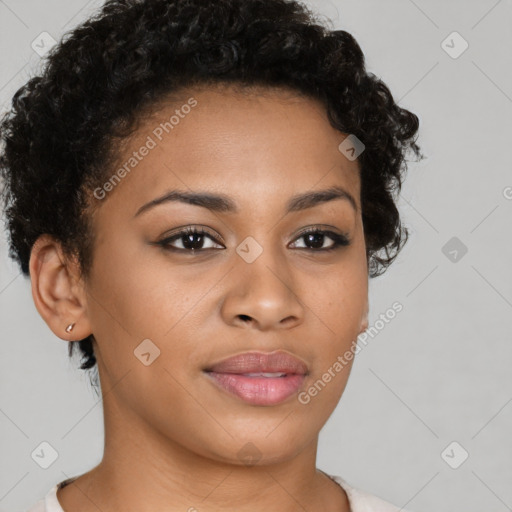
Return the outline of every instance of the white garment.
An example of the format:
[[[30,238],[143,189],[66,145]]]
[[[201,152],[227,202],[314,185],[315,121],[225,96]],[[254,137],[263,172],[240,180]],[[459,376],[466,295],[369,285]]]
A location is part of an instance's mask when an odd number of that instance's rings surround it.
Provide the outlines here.
[[[367,493],[352,486],[339,476],[334,476],[324,473],[343,488],[347,495],[351,512],[407,512],[406,510],[400,509],[376,496]],[[74,478],[71,478],[56,485],[48,492],[46,496],[25,512],[64,512],[57,498],[57,489],[64,484],[71,482]]]

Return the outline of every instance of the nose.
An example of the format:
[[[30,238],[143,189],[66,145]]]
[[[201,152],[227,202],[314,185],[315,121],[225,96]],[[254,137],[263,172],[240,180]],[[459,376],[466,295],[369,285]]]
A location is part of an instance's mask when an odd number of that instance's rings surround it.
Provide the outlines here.
[[[286,263],[283,258],[279,258],[272,249],[265,249],[260,256],[250,263],[237,255],[238,260],[229,275],[230,280],[222,306],[221,311],[225,321],[231,325],[241,327],[251,327],[264,331],[275,329],[291,328],[302,323],[304,315],[304,307],[299,297],[300,292],[297,288],[292,269]]]

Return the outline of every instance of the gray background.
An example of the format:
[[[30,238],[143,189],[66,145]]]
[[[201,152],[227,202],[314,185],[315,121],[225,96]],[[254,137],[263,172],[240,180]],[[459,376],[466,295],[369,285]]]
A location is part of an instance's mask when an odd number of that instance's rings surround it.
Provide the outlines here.
[[[512,148],[512,1],[372,0],[312,0],[309,5],[355,36],[366,55],[368,68],[383,79],[403,106],[417,113],[421,119],[420,143],[427,158],[419,164],[411,163],[399,206],[412,238],[385,275],[370,281],[370,326],[398,300],[404,309],[358,353],[346,391],[320,437],[318,466],[328,473],[341,475],[352,484],[414,512],[451,512],[455,510],[497,512],[512,511],[512,343],[509,324],[512,311],[512,244],[510,240],[512,212]],[[0,242],[0,461],[0,510],[20,512],[44,495],[59,480],[85,472],[100,461],[103,447],[102,403],[76,360],[68,360],[66,343],[53,335],[35,309],[29,283],[7,256],[4,230]],[[57,39],[91,14],[103,2],[78,0],[0,0],[0,100],[3,111],[17,88],[36,72],[41,61],[30,45],[44,30]],[[42,441],[48,441],[59,453],[57,461],[46,470],[39,467],[30,455]],[[470,44],[467,50],[455,59],[447,53],[441,43],[455,30]],[[461,48],[460,41],[447,39],[453,53]],[[459,464],[464,450],[470,455],[456,470],[449,466]],[[443,452],[455,440],[458,446]]]

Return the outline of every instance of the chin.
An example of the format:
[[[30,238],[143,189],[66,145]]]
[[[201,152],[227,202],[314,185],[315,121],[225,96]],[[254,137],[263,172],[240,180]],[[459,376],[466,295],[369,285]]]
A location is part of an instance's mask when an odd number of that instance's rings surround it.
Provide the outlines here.
[[[293,442],[290,438],[289,432],[284,427],[280,436],[275,431],[269,435],[265,432],[256,433],[251,435],[238,436],[231,440],[227,445],[224,442],[220,448],[221,451],[214,450],[214,458],[230,464],[251,466],[258,465],[268,465],[281,463],[292,459],[298,455],[312,440],[303,439]]]

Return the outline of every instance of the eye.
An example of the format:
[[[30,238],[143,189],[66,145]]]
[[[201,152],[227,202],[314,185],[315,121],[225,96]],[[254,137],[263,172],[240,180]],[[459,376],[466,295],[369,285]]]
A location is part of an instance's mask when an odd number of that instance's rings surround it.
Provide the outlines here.
[[[346,236],[334,232],[313,227],[302,232],[296,240],[304,239],[306,244],[312,245],[313,247],[300,247],[298,248],[316,252],[323,252],[335,250],[341,247],[350,245],[350,241]],[[330,239],[334,242],[328,247],[324,247],[325,238]]]
[[[203,228],[197,229],[193,227],[189,227],[186,229],[178,232],[172,236],[170,236],[156,243],[167,250],[179,252],[188,252],[193,253],[197,251],[202,251],[213,248],[215,247],[204,247],[205,236],[206,237],[215,242],[215,237]],[[178,241],[182,247],[175,247],[171,245],[176,241]]]
[[[204,247],[205,239],[209,239],[215,246],[215,242],[219,245],[216,237],[203,228],[188,227],[156,243],[167,250],[177,252],[187,252],[191,254],[208,250],[217,249],[214,246]],[[326,252],[334,250],[341,247],[350,245],[350,241],[345,235],[339,234],[329,230],[323,230],[316,227],[312,227],[302,232],[295,240],[304,239],[306,246],[302,247],[293,247],[303,250],[314,252]],[[332,242],[330,246],[324,248],[324,243],[326,239],[331,239]],[[177,241],[182,247],[177,247],[173,245]],[[218,248],[223,249],[222,245]]]

